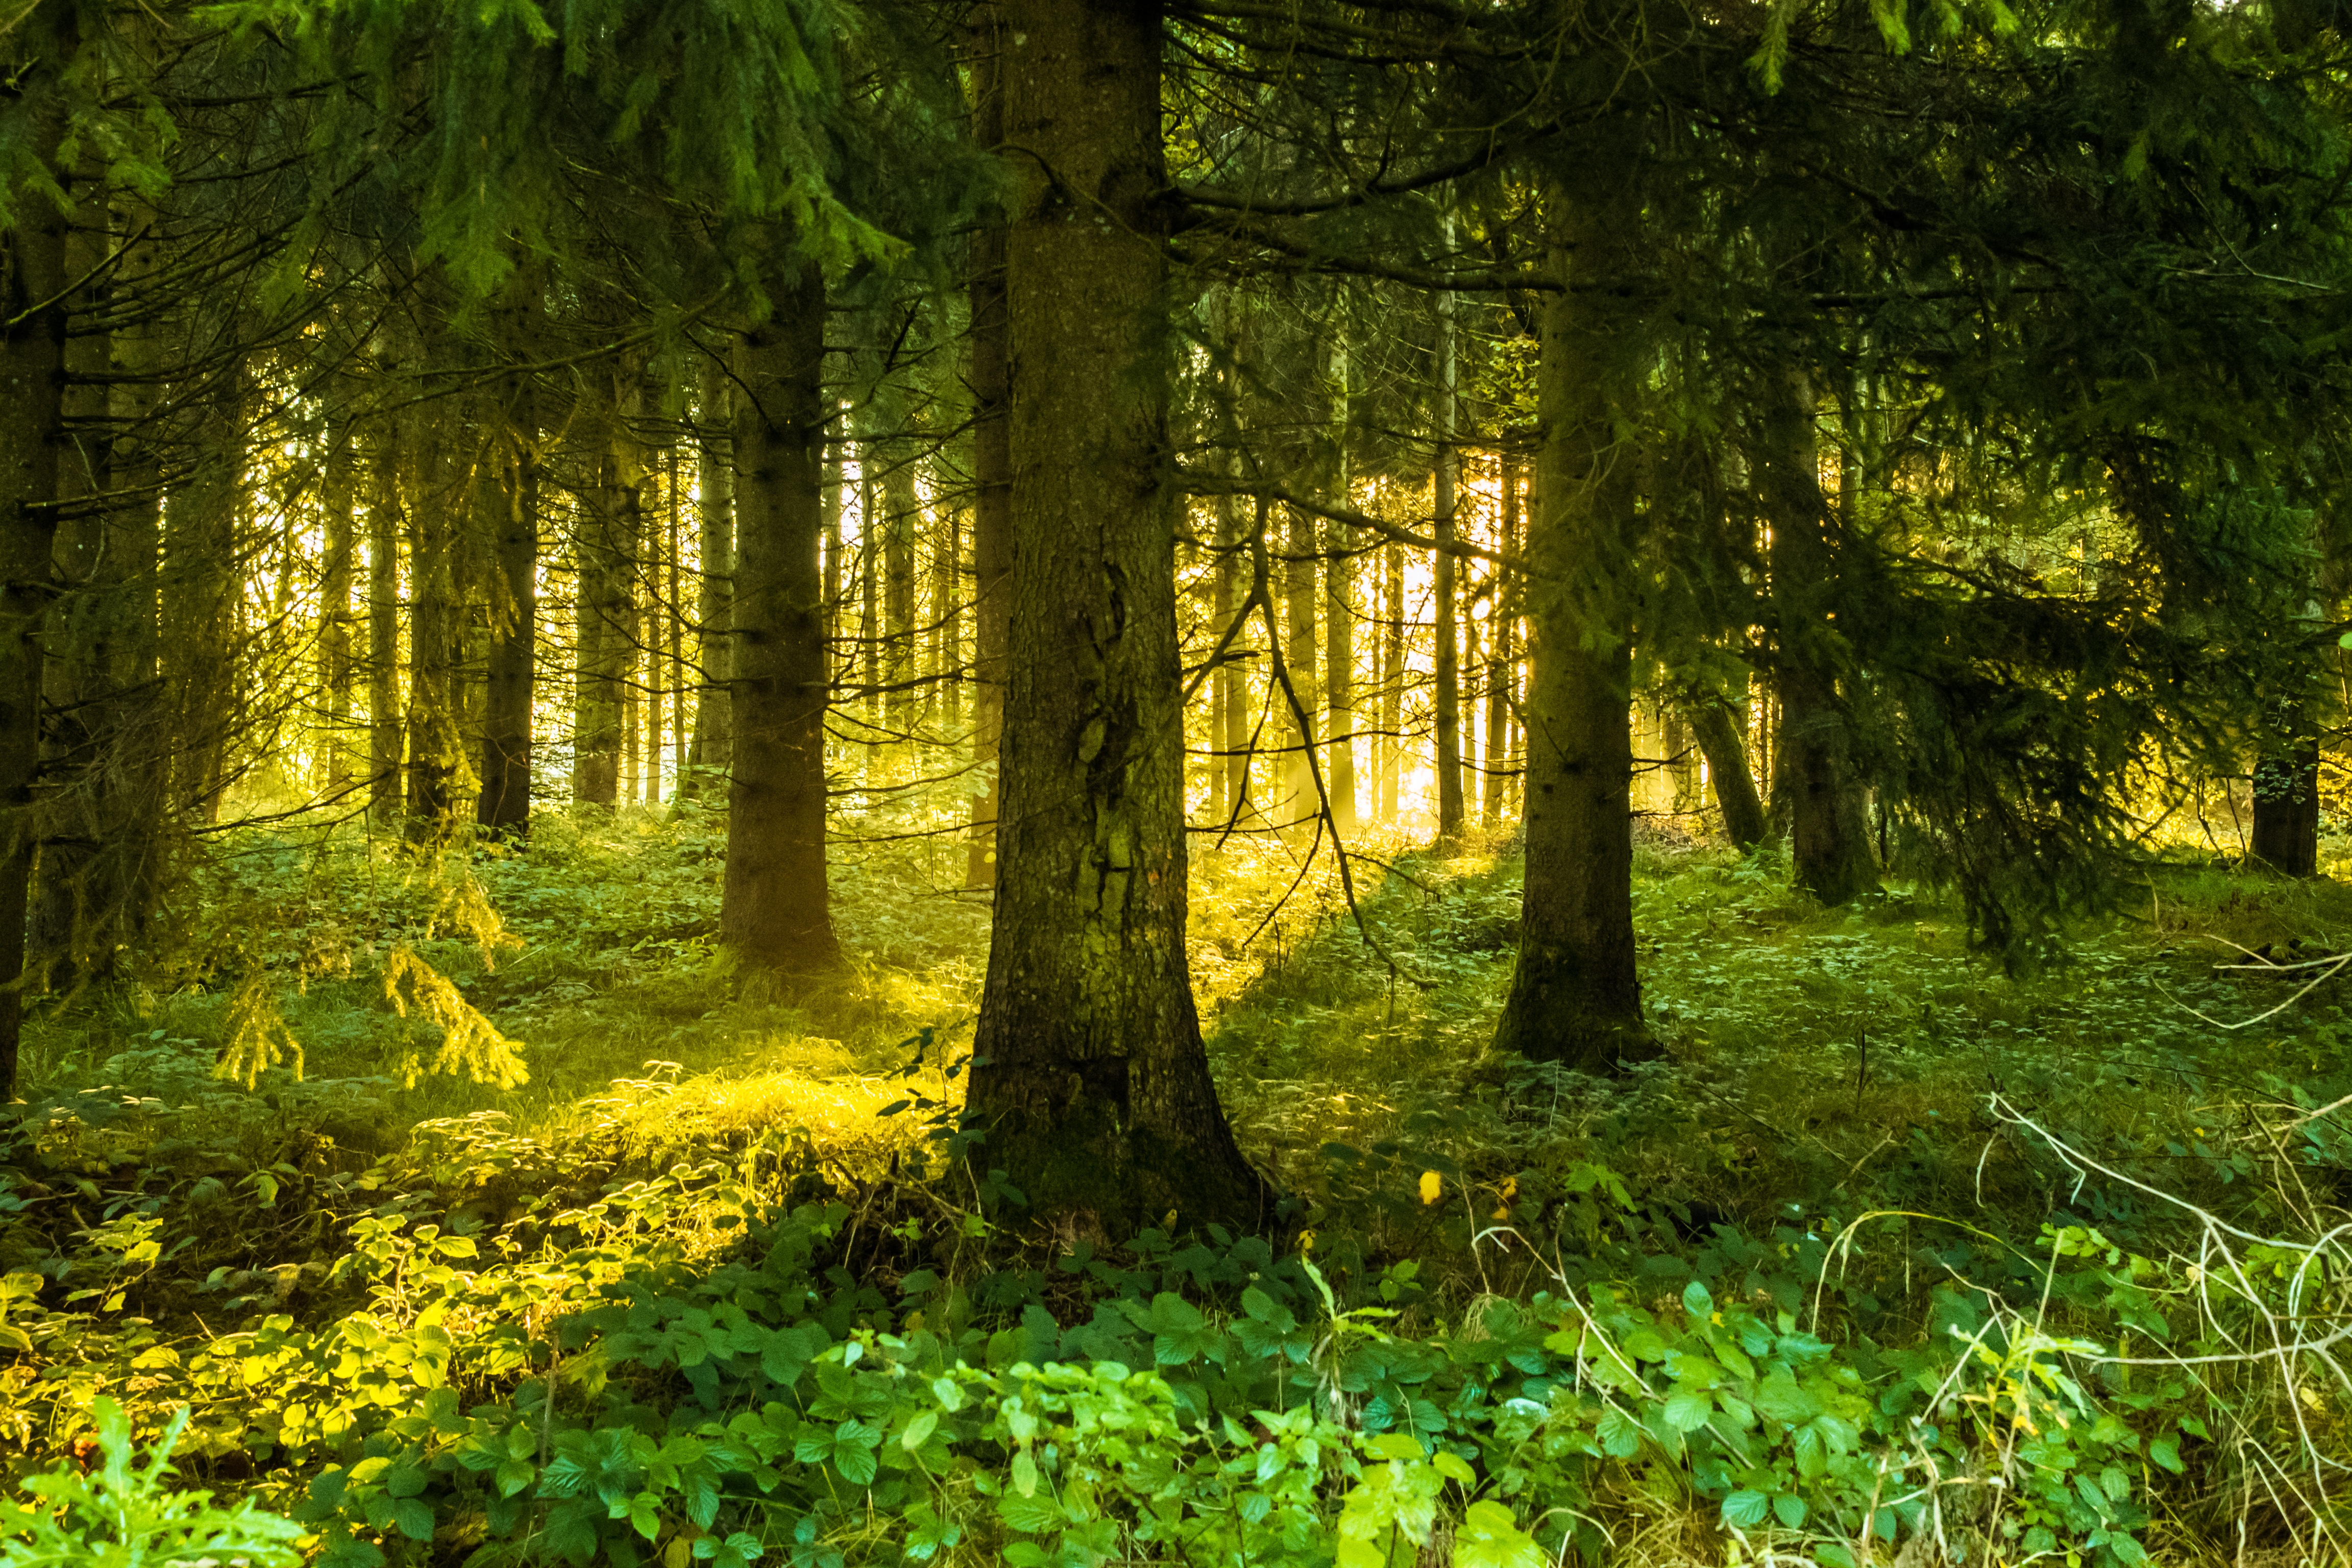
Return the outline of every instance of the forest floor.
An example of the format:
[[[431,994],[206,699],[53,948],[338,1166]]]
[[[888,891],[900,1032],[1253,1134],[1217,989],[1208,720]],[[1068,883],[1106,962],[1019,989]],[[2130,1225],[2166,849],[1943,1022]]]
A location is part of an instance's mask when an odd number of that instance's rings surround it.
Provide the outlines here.
[[[2197,1284],[2216,1268],[2215,1237],[2243,1236],[2238,1264],[2287,1279],[2273,1237],[2324,1237],[2352,1180],[2332,1103],[2352,1093],[2352,975],[2309,962],[2352,947],[2352,886],[2165,865],[2037,974],[2011,976],[1973,953],[1950,901],[1906,888],[1832,912],[1788,891],[1785,865],[1659,837],[1642,846],[1634,885],[1644,993],[1664,1055],[1605,1081],[1493,1057],[1486,1045],[1513,960],[1519,871],[1508,842],[1475,840],[1451,857],[1380,844],[1361,910],[1395,964],[1368,947],[1326,871],[1297,874],[1295,846],[1240,839],[1195,858],[1192,952],[1217,1082],[1244,1147],[1292,1198],[1299,1246],[1345,1301],[1375,1302],[1391,1333],[1440,1332],[1489,1300],[1539,1300],[1607,1279],[1637,1303],[1738,1275],[1761,1309],[1801,1310],[1880,1345],[1936,1340],[1956,1287],[2051,1308],[2060,1254],[2105,1268],[2095,1288],[2056,1294],[2110,1342],[2138,1328],[2133,1280],[2229,1338]],[[793,987],[730,973],[712,946],[722,847],[707,816],[631,814],[590,831],[551,817],[526,851],[439,863],[252,832],[222,859],[168,985],[43,1015],[29,1037],[21,1130],[0,1168],[0,1472],[45,1463],[96,1395],[199,1407],[194,1437],[225,1479],[278,1477],[321,1412],[262,1406],[243,1380],[205,1373],[205,1345],[332,1321],[388,1289],[369,1215],[459,1261],[542,1220],[725,1170],[779,1201],[828,1197],[851,1217],[839,1261],[860,1289],[973,1319],[1078,1309],[1047,1245],[980,1204],[931,1142],[952,1120],[986,953],[986,910],[950,885],[955,846],[919,838],[845,858],[835,885],[849,970]],[[2216,1437],[2212,1466],[2179,1483],[2137,1467],[2167,1561],[2233,1552],[2256,1470]],[[2253,1372],[2200,1379],[2197,1397],[2261,1406],[2341,1459],[2345,1389],[2282,1395]],[[1654,1505],[1642,1557],[1717,1556],[1735,1510]],[[2253,1545],[2284,1552],[2332,1508],[2286,1494],[2254,1526]],[[2268,1311],[2274,1325],[2339,1289],[2322,1268]],[[596,1237],[708,1223],[654,1204]],[[2159,1411],[2178,1444],[2212,1420]],[[684,1256],[717,1258],[720,1242],[685,1235]],[[225,1056],[248,1069],[251,1087],[215,1076]],[[394,994],[395,952],[422,961]]]

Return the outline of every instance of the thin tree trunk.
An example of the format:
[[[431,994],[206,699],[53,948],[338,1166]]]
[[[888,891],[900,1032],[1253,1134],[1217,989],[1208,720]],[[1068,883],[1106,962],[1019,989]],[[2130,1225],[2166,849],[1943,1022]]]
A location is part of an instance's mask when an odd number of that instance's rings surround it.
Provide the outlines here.
[[[320,773],[328,797],[339,798],[352,780],[349,732],[352,724],[352,600],[356,547],[352,432],[348,423],[338,420],[330,432],[322,495],[324,549],[321,566],[318,675],[321,693]]]
[[[872,765],[874,747],[879,743],[883,649],[880,562],[883,551],[883,526],[877,518],[877,446],[869,441],[861,445],[860,522],[859,568],[861,616],[859,632],[864,692],[863,712],[868,730],[868,767]]]
[[[1727,837],[1743,853],[1763,840],[1769,826],[1747,754],[1744,720],[1737,708],[1712,691],[1685,691],[1681,707],[1689,722],[1696,742],[1706,763],[1710,782]]]
[[[1486,682],[1486,765],[1481,814],[1486,826],[1499,826],[1505,816],[1506,787],[1513,762],[1509,742],[1512,720],[1509,703],[1516,662],[1517,583],[1497,564],[1493,599]],[[1501,553],[1517,555],[1521,517],[1519,462],[1516,452],[1507,447],[1500,456],[1501,521]]]
[[[698,420],[705,433],[699,448],[698,575],[698,660],[700,671],[690,764],[692,784],[698,792],[714,787],[732,764],[730,718],[731,667],[730,585],[734,568],[735,486],[729,430],[733,418],[731,382],[714,365],[705,376]]]
[[[1381,722],[1382,731],[1379,787],[1381,820],[1392,826],[1399,816],[1404,742],[1402,731],[1402,698],[1405,675],[1404,641],[1404,563],[1402,544],[1391,542],[1383,548],[1385,605],[1382,621]]]
[[[406,732],[399,701],[399,543],[401,525],[397,425],[388,416],[379,420],[370,475],[368,585],[370,731],[369,815],[379,828],[390,828],[401,819],[404,805],[402,771]]]
[[[1162,461],[1169,439],[1163,195],[1159,5],[1093,0],[1003,0],[1007,141],[1021,146],[1019,208],[1008,241],[1008,298],[1020,368],[1012,400],[1013,605],[1003,757],[1005,779],[995,925],[974,1047],[968,1120],[987,1139],[973,1163],[1007,1173],[1038,1215],[1064,1218],[1080,1231],[1127,1232],[1152,1223],[1258,1225],[1270,1216],[1267,1188],[1241,1155],[1214,1093],[1191,990],[1184,936],[1188,884],[1181,684],[1173,580],[1175,507]]]
[[[814,263],[797,264],[774,290],[776,315],[740,337],[736,444],[740,516],[733,606],[733,759],[721,916],[721,935],[744,961],[758,967],[798,973],[831,966],[842,957],[829,915],[825,852],[825,721],[830,688],[820,552],[824,525],[824,464],[826,416],[823,375],[826,297],[821,270]]]
[[[1296,508],[1287,508],[1286,561],[1283,565],[1285,663],[1302,708],[1311,716],[1318,703],[1317,529],[1314,518]],[[1286,701],[1282,704],[1282,795],[1276,813],[1277,823],[1298,824],[1297,832],[1311,835],[1319,805],[1307,750],[1312,739],[1302,731]]]
[[[1829,618],[1837,566],[1828,533],[1833,520],[1821,489],[1815,404],[1811,376],[1802,367],[1790,367],[1770,377],[1760,413],[1757,484],[1770,526],[1771,595],[1779,632],[1777,681],[1781,706],[1780,743],[1789,804],[1792,862],[1796,884],[1828,905],[1843,903],[1878,886],[1861,790],[1853,775],[1847,727],[1835,689],[1835,632]]]
[[[1539,456],[1541,509],[1529,524],[1528,556],[1542,576],[1528,584],[1534,664],[1528,703],[1525,889],[1517,963],[1495,1037],[1498,1051],[1599,1072],[1653,1049],[1643,1020],[1632,918],[1630,584],[1635,465],[1612,449],[1617,401],[1635,396],[1641,370],[1639,343],[1597,291],[1558,293],[1545,307],[1538,373],[1543,445]],[[1632,269],[1634,161],[1597,163],[1584,183],[1615,182],[1604,202],[1580,202],[1556,191],[1551,262],[1556,276],[1607,281]],[[1595,647],[1593,632],[1613,635]]]
[[[690,758],[689,726],[687,715],[688,681],[685,653],[685,573],[681,510],[683,503],[679,458],[675,447],[671,447],[668,465],[667,574],[665,616],[667,627],[668,687],[671,693],[671,770],[676,792],[683,797]]]
[[[2254,860],[2289,877],[2306,878],[2316,876],[2319,815],[2319,741],[2299,711],[2291,711],[2289,724],[2281,727],[2287,739],[2271,745],[2252,772],[2251,854]]]
[[[1325,692],[1328,713],[1327,786],[1337,832],[1345,839],[1353,837],[1359,826],[1355,733],[1353,559],[1347,530],[1335,523],[1326,528]],[[1351,507],[1352,473],[1349,427],[1349,358],[1344,340],[1333,346],[1334,416],[1331,489],[1333,502],[1343,509]]]
[[[1439,841],[1458,840],[1465,825],[1458,636],[1456,559],[1446,547],[1456,542],[1460,454],[1455,443],[1458,414],[1453,308],[1449,298],[1440,294],[1437,308],[1437,457],[1434,484],[1434,535],[1439,546],[1433,560],[1434,616],[1433,727]]]
[[[428,430],[420,441],[412,479],[414,487],[409,509],[411,564],[407,807],[406,837],[412,844],[433,845],[446,842],[454,826],[452,789],[461,748],[456,716],[458,608],[455,557],[458,530],[440,435]]]

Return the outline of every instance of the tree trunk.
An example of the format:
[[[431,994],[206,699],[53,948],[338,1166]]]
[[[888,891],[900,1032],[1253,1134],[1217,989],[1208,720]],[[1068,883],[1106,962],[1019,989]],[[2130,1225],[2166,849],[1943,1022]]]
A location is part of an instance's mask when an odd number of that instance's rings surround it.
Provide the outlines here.
[[[400,499],[397,426],[391,417],[380,419],[372,468],[369,515],[368,605],[370,642],[370,817],[379,827],[387,828],[397,823],[403,811],[402,769],[405,734],[398,697],[398,657]]]
[[[1318,703],[1317,602],[1318,530],[1311,515],[1289,507],[1286,561],[1283,567],[1285,662],[1300,706],[1311,716]],[[1311,837],[1320,810],[1308,750],[1313,738],[1303,731],[1286,698],[1276,704],[1282,717],[1281,738],[1283,787],[1276,814],[1277,824],[1293,825],[1302,837]]]
[[[348,424],[339,420],[331,430],[322,495],[324,549],[321,569],[318,675],[321,695],[320,771],[326,795],[338,801],[352,783],[351,751],[352,648],[353,618],[352,598],[356,546],[352,432]]]
[[[700,670],[690,763],[692,786],[698,792],[715,787],[731,765],[730,719],[731,667],[730,585],[734,569],[735,476],[731,454],[732,384],[715,365],[705,377],[699,419],[705,433],[698,450],[699,500],[698,660]]]
[[[1515,973],[1495,1037],[1497,1050],[1598,1072],[1654,1050],[1643,1020],[1631,903],[1631,656],[1633,463],[1612,448],[1618,401],[1634,395],[1643,359],[1633,333],[1609,310],[1606,285],[1633,269],[1633,159],[1595,162],[1587,183],[1618,182],[1601,201],[1584,201],[1556,191],[1551,262],[1556,274],[1601,288],[1555,295],[1544,309],[1538,379],[1543,443],[1538,458],[1539,510],[1529,524],[1528,560],[1539,575],[1528,584],[1533,666],[1527,705],[1526,863],[1521,935]]]
[[[411,573],[409,736],[406,837],[413,845],[446,844],[454,827],[452,784],[462,750],[456,712],[460,627],[456,555],[459,530],[444,462],[443,440],[437,433],[427,433],[418,446],[410,510]]]
[[[1246,721],[1244,708],[1242,662],[1232,655],[1240,652],[1237,635],[1235,647],[1228,650],[1228,659],[1213,672],[1213,697],[1210,743],[1213,752],[1212,816],[1220,827],[1231,821],[1246,796]],[[1238,554],[1241,544],[1237,497],[1227,495],[1216,499],[1216,550],[1212,581],[1213,637],[1223,637],[1237,609]]]
[[[67,220],[53,204],[28,191],[20,201],[17,224],[0,243],[0,1103],[15,1098],[17,1081],[26,919],[38,826],[35,793],[40,763],[43,637],[57,522],[49,505],[56,497],[63,444],[61,391],[66,333]],[[52,165],[65,129],[67,108],[60,75],[78,46],[73,4],[43,0],[14,42],[19,66],[1,110],[25,156]]]
[[[1801,367],[1783,370],[1770,379],[1760,415],[1757,479],[1759,496],[1772,530],[1769,557],[1772,598],[1779,631],[1776,678],[1781,706],[1780,743],[1789,802],[1790,833],[1795,883],[1827,905],[1842,904],[1878,886],[1860,789],[1853,777],[1846,725],[1834,686],[1836,632],[1830,619],[1836,566],[1828,531],[1833,521],[1820,485],[1815,405],[1810,374]]]
[[[1457,406],[1454,325],[1451,300],[1440,294],[1437,308],[1437,440],[1433,531],[1438,546],[1433,561],[1434,639],[1433,732],[1439,842],[1451,843],[1459,839],[1465,822],[1461,747],[1456,560],[1447,548],[1456,541],[1459,453],[1454,444]]]
[[[973,236],[969,289],[971,329],[971,392],[973,401],[974,716],[973,753],[982,788],[973,795],[966,875],[967,887],[994,888],[997,864],[997,826],[1002,790],[999,762],[1008,672],[1006,666],[1011,607],[1011,341],[1005,298],[1005,232],[1001,221],[982,223]],[[1003,106],[998,57],[1004,41],[992,5],[979,12],[983,37],[974,68],[977,136],[982,148],[993,149],[1003,141]]]
[[[739,521],[733,605],[732,709],[734,748],[721,916],[721,936],[748,964],[800,973],[836,965],[842,954],[830,921],[825,858],[825,722],[830,689],[820,552],[824,525],[824,460],[827,416],[823,381],[826,295],[816,264],[785,263],[791,269],[773,289],[775,315],[740,337],[736,447]]]
[[[492,635],[488,659],[478,822],[491,831],[520,835],[529,831],[532,777],[532,735],[537,615],[536,584],[541,477],[536,409],[528,390],[519,388],[509,405],[496,498],[502,510],[498,520],[490,617]]]
[[[1713,691],[1685,691],[1681,706],[1707,767],[1711,785],[1726,833],[1734,847],[1745,852],[1762,841],[1769,830],[1765,811],[1748,758],[1744,723],[1736,709]]]
[[[1348,530],[1334,522],[1327,528],[1325,689],[1328,713],[1327,788],[1330,795],[1336,832],[1344,839],[1354,837],[1359,826],[1355,748],[1355,729],[1353,561]],[[1334,416],[1331,489],[1333,503],[1343,509],[1351,507],[1352,473],[1349,427],[1349,358],[1343,341],[1333,348]]]
[[[2288,740],[2267,752],[2253,768],[2250,853],[2254,859],[2286,877],[2307,878],[2317,875],[2319,742],[2315,734],[2295,733],[2309,725],[2290,726]]]
[[[1405,676],[1404,642],[1404,576],[1402,545],[1391,542],[1382,552],[1385,567],[1385,613],[1383,616],[1381,722],[1382,730],[1380,774],[1380,815],[1384,823],[1393,826],[1398,817],[1404,743],[1402,730],[1402,697]]]
[[[916,707],[913,681],[916,649],[916,537],[921,517],[914,449],[911,442],[890,442],[880,488],[883,510],[885,648],[884,679],[891,689],[884,708],[896,736],[903,736],[914,730]]]
[[[1487,672],[1486,732],[1487,746],[1482,816],[1486,826],[1497,826],[1504,818],[1507,783],[1511,765],[1508,740],[1513,721],[1508,700],[1514,684],[1516,663],[1517,585],[1501,566],[1496,565]],[[1519,465],[1517,453],[1507,448],[1500,459],[1502,553],[1517,554],[1521,521]]]
[[[1007,141],[1021,146],[1019,208],[1008,239],[1008,298],[1018,365],[1012,400],[1013,597],[996,920],[974,1048],[968,1121],[986,1137],[974,1163],[1006,1173],[1036,1213],[1086,1230],[1119,1231],[1166,1222],[1255,1226],[1269,1216],[1268,1189],[1240,1154],[1213,1088],[1190,985],[1185,941],[1187,876],[1181,699],[1173,580],[1175,502],[1166,482],[1168,356],[1162,246],[1168,219],[1160,128],[1159,6],[1104,0],[1004,0]]]

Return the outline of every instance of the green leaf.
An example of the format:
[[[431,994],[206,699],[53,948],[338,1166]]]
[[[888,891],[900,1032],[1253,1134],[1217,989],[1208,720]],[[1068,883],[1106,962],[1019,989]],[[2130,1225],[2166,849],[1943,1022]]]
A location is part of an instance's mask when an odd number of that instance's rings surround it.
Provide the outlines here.
[[[939,1422],[939,1413],[928,1410],[918,1413],[908,1423],[899,1438],[901,1446],[907,1452],[912,1453],[919,1449],[937,1429]]]
[[[1685,1286],[1681,1298],[1685,1310],[1695,1323],[1705,1323],[1711,1321],[1715,1309],[1711,1295],[1700,1281],[1694,1279]]]
[[[495,1481],[502,1497],[513,1497],[530,1486],[537,1477],[536,1468],[528,1460],[510,1458],[499,1464],[495,1472]]]
[[[1037,1489],[1039,1479],[1035,1459],[1025,1447],[1016,1453],[1011,1465],[1011,1478],[1016,1492],[1023,1498],[1034,1497]]]
[[[1773,1513],[1785,1527],[1792,1529],[1801,1526],[1807,1514],[1807,1505],[1802,1498],[1793,1493],[1780,1493],[1773,1497],[1771,1504]]]
[[[434,1516],[429,1507],[415,1497],[400,1499],[392,1509],[392,1521],[404,1534],[419,1542],[430,1542],[434,1531]]]
[[[2148,1447],[2149,1458],[2160,1467],[2177,1475],[2184,1473],[2184,1468],[2179,1455],[2179,1442],[2177,1436],[2164,1436],[2152,1441]]]
[[[1721,1521],[1727,1527],[1738,1529],[1751,1528],[1762,1523],[1771,1501],[1762,1491],[1740,1490],[1726,1496],[1721,1508]]]
[[[1696,1430],[1706,1423],[1713,1412],[1713,1399],[1706,1390],[1678,1386],[1664,1403],[1664,1413],[1666,1421],[1676,1429],[1685,1433]]]
[[[1455,1531],[1454,1568],[1547,1568],[1551,1560],[1534,1541],[1520,1530],[1510,1508],[1489,1499],[1472,1503]]]

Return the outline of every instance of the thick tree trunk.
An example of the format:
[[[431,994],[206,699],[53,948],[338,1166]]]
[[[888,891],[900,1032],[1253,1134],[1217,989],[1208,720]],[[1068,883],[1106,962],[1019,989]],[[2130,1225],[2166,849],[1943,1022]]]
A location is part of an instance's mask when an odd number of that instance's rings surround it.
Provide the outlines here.
[[[55,500],[63,446],[61,391],[67,319],[64,300],[68,222],[53,204],[27,192],[18,207],[18,224],[0,242],[0,1103],[15,1098],[17,1079],[27,909],[39,826],[36,789],[41,757],[42,645],[56,530]],[[63,0],[42,0],[15,42],[20,67],[0,100],[0,116],[28,155],[47,165],[55,158],[65,128],[67,109],[60,76],[77,46],[74,5]]]
[[[1528,584],[1533,667],[1527,705],[1526,865],[1520,942],[1513,982],[1495,1036],[1497,1050],[1598,1072],[1654,1050],[1643,1020],[1631,903],[1631,563],[1635,464],[1613,448],[1616,401],[1634,395],[1640,371],[1639,345],[1596,290],[1557,294],[1545,307],[1538,375],[1543,445],[1538,458],[1539,509],[1529,524],[1528,558],[1540,575]],[[1591,202],[1555,194],[1555,275],[1605,284],[1632,270],[1633,161],[1595,165],[1588,184],[1610,178],[1619,185]]]
[[[400,495],[398,477],[399,460],[396,425],[389,417],[380,420],[370,479],[368,582],[370,728],[369,815],[379,828],[396,825],[403,809],[402,768],[405,733],[399,701],[398,625],[401,591],[399,581]]]
[[[622,802],[629,714],[625,690],[636,651],[635,555],[641,531],[643,468],[635,437],[626,429],[616,396],[593,513],[585,521],[591,533],[581,543],[578,679],[575,726],[575,799],[584,804],[614,807]]]
[[[91,502],[114,488],[106,373],[111,369],[109,333],[83,331],[66,342],[60,415],[66,442],[56,495],[62,514],[53,551],[57,588],[44,680],[49,698],[43,767],[47,819],[37,858],[28,961],[36,973],[27,986],[68,994],[111,976],[123,910],[113,814],[123,742],[117,646],[129,558],[114,537],[110,514]],[[68,185],[78,204],[66,253],[67,275],[80,280],[98,273],[110,247],[105,186],[95,160],[86,155]],[[102,292],[84,287],[67,307],[85,318],[104,309]]]
[[[519,835],[529,831],[532,777],[532,728],[537,620],[536,580],[541,481],[537,416],[528,392],[512,401],[496,497],[502,509],[498,521],[490,618],[492,634],[488,658],[478,821],[485,829]]]
[[[706,433],[698,449],[698,659],[700,670],[690,762],[690,779],[697,793],[715,787],[732,763],[730,725],[731,664],[730,588],[734,568],[735,479],[730,447],[733,408],[731,383],[715,368],[705,377],[699,419]],[[837,523],[830,538],[838,544]]]
[[[1771,590],[1779,633],[1777,683],[1781,705],[1780,745],[1789,798],[1790,833],[1795,883],[1827,905],[1843,904],[1878,886],[1861,790],[1853,775],[1848,732],[1834,685],[1836,632],[1829,617],[1837,564],[1828,535],[1833,519],[1821,489],[1815,403],[1810,374],[1792,367],[1771,378],[1760,414],[1757,479],[1770,529]]]
[[[1748,758],[1742,721],[1734,708],[1711,690],[1685,692],[1681,705],[1706,764],[1726,834],[1734,847],[1745,852],[1762,841],[1769,830],[1765,811]]]
[[[746,963],[763,969],[803,973],[837,964],[842,954],[830,921],[825,856],[825,721],[830,689],[820,552],[824,525],[824,458],[827,412],[823,380],[826,295],[816,264],[786,263],[793,268],[773,290],[775,315],[740,338],[736,447],[739,521],[733,602],[732,710],[734,749],[721,917],[721,936]]]
[[[1109,1232],[1164,1222],[1256,1226],[1270,1216],[1269,1193],[1237,1149],[1212,1084],[1190,985],[1184,938],[1188,887],[1181,701],[1173,577],[1175,503],[1166,483],[1168,336],[1164,322],[1165,171],[1160,142],[1159,6],[1102,0],[1004,0],[1007,141],[1024,149],[1006,278],[1017,365],[1012,398],[1013,589],[996,921],[974,1049],[968,1120],[986,1138],[974,1163],[1007,1173],[1037,1214]]]

